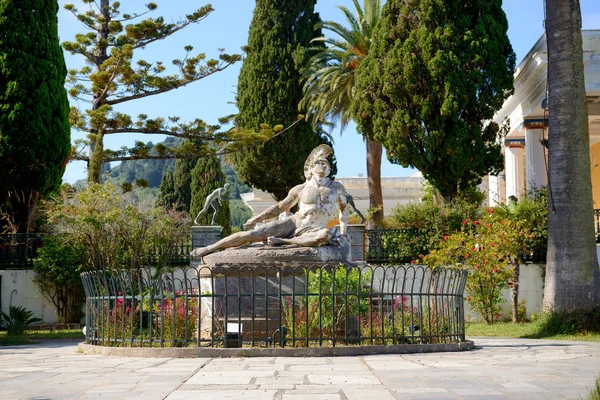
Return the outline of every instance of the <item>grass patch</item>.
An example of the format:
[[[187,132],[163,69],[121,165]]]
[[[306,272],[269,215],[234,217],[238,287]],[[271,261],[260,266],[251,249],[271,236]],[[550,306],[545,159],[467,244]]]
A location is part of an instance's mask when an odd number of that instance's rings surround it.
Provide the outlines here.
[[[586,399],[587,400],[600,400],[600,377],[596,379],[595,386],[595,387],[591,389],[591,390]]]
[[[588,316],[568,315],[545,315],[537,320],[531,322],[514,324],[510,322],[499,322],[489,325],[482,323],[465,323],[466,336],[502,337],[507,338],[526,338],[541,339],[572,340],[581,341],[600,342],[600,315],[597,313]]]
[[[6,331],[0,331],[0,346],[9,346],[18,345],[35,344],[42,341],[51,340],[80,339],[83,340],[84,336],[81,329],[66,329],[64,330],[35,330],[27,331],[21,336],[8,336]]]

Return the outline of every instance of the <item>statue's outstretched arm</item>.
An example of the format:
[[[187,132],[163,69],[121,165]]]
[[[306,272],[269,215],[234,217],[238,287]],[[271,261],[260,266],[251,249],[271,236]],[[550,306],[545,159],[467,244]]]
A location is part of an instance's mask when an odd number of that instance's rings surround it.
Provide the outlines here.
[[[297,204],[300,198],[300,193],[304,186],[305,185],[298,185],[290,190],[286,198],[274,205],[268,208],[261,213],[255,217],[249,219],[244,226],[245,229],[249,229],[254,227],[256,223],[271,219],[277,217],[281,212],[294,206]]]

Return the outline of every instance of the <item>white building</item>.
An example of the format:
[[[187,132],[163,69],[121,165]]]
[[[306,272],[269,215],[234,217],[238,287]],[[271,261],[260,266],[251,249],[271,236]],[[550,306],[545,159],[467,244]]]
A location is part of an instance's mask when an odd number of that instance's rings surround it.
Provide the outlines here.
[[[542,36],[517,67],[514,81],[515,93],[507,99],[494,118],[495,123],[501,124],[508,119],[510,123],[509,133],[504,141],[505,171],[497,177],[490,176],[488,182],[489,204],[504,203],[511,196],[520,197],[532,185],[538,187],[547,185],[547,150],[542,143],[550,134],[547,130],[547,115],[544,111],[547,86],[547,61],[546,38]],[[594,208],[600,208],[600,170],[596,162],[600,159],[600,30],[582,30],[585,84],[588,106],[590,141],[590,151]]]
[[[412,201],[420,201],[423,194],[423,177],[418,173],[407,177],[387,177],[381,178],[383,196],[384,198],[384,213],[387,218],[394,206],[407,204]],[[363,176],[353,177],[336,178],[337,181],[344,185],[347,191],[353,198],[357,208],[366,218],[369,207],[369,199],[367,178]],[[269,193],[255,189],[253,192],[241,194],[242,199],[249,208],[253,211],[253,215],[256,215],[275,203],[272,197]]]

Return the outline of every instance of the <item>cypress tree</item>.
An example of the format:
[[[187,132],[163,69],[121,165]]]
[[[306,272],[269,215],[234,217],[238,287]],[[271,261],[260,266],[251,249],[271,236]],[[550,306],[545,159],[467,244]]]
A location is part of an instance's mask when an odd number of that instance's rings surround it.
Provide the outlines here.
[[[160,192],[157,201],[157,205],[164,207],[170,207],[177,202],[177,197],[175,192],[173,172],[169,168],[163,176],[160,187]]]
[[[320,36],[320,32],[312,29],[320,19],[314,11],[315,0],[298,0],[294,1],[274,0],[257,0],[249,32],[247,55],[242,65],[238,81],[238,91],[236,100],[239,111],[236,122],[237,127],[258,130],[263,123],[271,125],[280,124],[288,126],[298,119],[298,105],[302,97],[301,73],[310,56],[305,50],[313,38]],[[303,173],[303,164],[310,151],[318,145],[326,142],[321,132],[313,130],[310,124],[303,121],[282,135],[274,138],[262,145],[232,155],[241,180],[252,186],[269,192],[278,200],[283,199],[291,188],[305,181]]]
[[[177,159],[175,163],[174,182],[174,191],[179,210],[182,211],[190,212],[191,199],[192,195],[191,188],[191,181],[192,179],[191,174],[197,162],[197,159]]]
[[[223,187],[226,181],[226,177],[221,168],[221,164],[219,160],[216,156],[212,156],[199,159],[191,173],[191,198],[190,217],[195,218],[204,205],[207,196],[219,187]],[[216,221],[219,225],[223,227],[223,235],[227,236],[231,233],[229,200],[223,199]],[[210,225],[213,213],[212,209],[199,219],[200,225]]]
[[[33,219],[39,198],[55,190],[60,186],[70,150],[69,106],[64,85],[67,72],[62,51],[59,44],[57,19],[58,5],[56,1],[34,0],[2,0],[0,4],[0,195],[0,206],[4,206],[16,232],[28,232]]]
[[[353,104],[353,117],[371,138],[383,143],[391,162],[419,169],[427,180],[447,199],[455,197],[460,189],[465,189],[479,183],[482,175],[499,172],[504,166],[498,137],[502,132],[501,127],[491,121],[494,114],[513,91],[513,73],[515,65],[515,56],[507,36],[508,23],[500,0],[387,0],[368,55],[358,69],[357,95]]]

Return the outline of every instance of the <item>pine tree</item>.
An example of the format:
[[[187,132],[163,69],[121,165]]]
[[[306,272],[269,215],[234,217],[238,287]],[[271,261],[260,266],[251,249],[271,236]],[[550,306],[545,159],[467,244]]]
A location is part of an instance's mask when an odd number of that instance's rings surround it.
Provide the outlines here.
[[[298,118],[298,105],[302,97],[301,73],[310,55],[304,50],[309,47],[312,39],[320,35],[320,31],[312,29],[320,19],[314,11],[315,0],[286,1],[282,0],[257,0],[249,33],[247,55],[242,65],[238,81],[238,91],[236,100],[239,111],[236,121],[237,126],[256,130],[264,123],[290,125]],[[305,180],[303,173],[303,164],[310,151],[318,145],[326,142],[321,132],[313,130],[309,123],[301,122],[287,132],[255,148],[233,154],[233,159],[238,173],[242,181],[256,188],[270,192],[278,200],[283,199],[291,188]]]
[[[219,187],[223,187],[226,181],[226,177],[221,168],[221,163],[217,157],[213,156],[199,159],[191,173],[191,198],[190,217],[195,218],[204,205],[206,197]],[[216,219],[216,222],[223,227],[223,236],[227,236],[231,234],[229,201],[222,198],[222,204]],[[201,225],[210,225],[213,213],[211,209],[208,213],[204,214],[199,220]]]
[[[205,141],[215,141],[224,147],[232,137],[228,134],[217,132],[220,127],[210,125],[199,119],[189,122],[183,122],[177,117],[150,117],[144,114],[138,116],[137,120],[114,109],[117,105],[142,98],[161,94],[203,79],[226,68],[240,59],[240,55],[220,54],[217,59],[207,59],[204,53],[192,54],[193,46],[184,46],[185,57],[172,62],[179,70],[179,74],[167,74],[165,65],[161,62],[151,63],[139,58],[138,51],[208,17],[213,10],[212,6],[206,5],[185,16],[182,20],[168,24],[163,17],[144,19],[140,21],[141,17],[157,8],[156,3],[148,3],[146,12],[129,14],[120,12],[120,2],[108,0],[92,1],[82,0],[88,10],[81,13],[71,4],[64,5],[91,31],[85,34],[78,34],[74,42],[63,42],[63,48],[72,54],[82,55],[88,65],[76,70],[69,70],[70,95],[75,99],[91,102],[91,110],[71,109],[70,119],[73,127],[88,134],[88,139],[81,142],[71,159],[88,161],[88,182],[100,182],[102,164],[108,161],[121,161],[141,159],[197,158],[214,152],[215,147],[204,146]],[[164,134],[170,136],[201,140],[175,149],[164,146],[155,146],[156,154],[150,154],[148,147],[140,141],[133,148],[114,151],[104,148],[104,136],[122,133]],[[83,153],[88,148],[88,154]]]
[[[39,198],[57,189],[60,185],[70,150],[70,131],[68,119],[68,103],[64,82],[67,73],[63,55],[59,44],[57,19],[58,5],[56,1],[32,0],[5,0],[0,3],[0,196],[0,207],[4,207],[15,232],[27,232],[31,226]]]
[[[479,183],[485,174],[498,172],[504,167],[498,136],[502,134],[501,127],[491,121],[494,114],[513,91],[513,73],[515,65],[515,56],[507,36],[508,23],[500,0],[475,1],[471,0],[387,0],[369,53],[358,69],[357,95],[353,104],[353,115],[366,134],[383,143],[390,160],[405,167],[415,167],[447,200],[455,197],[460,189],[465,189]]]

